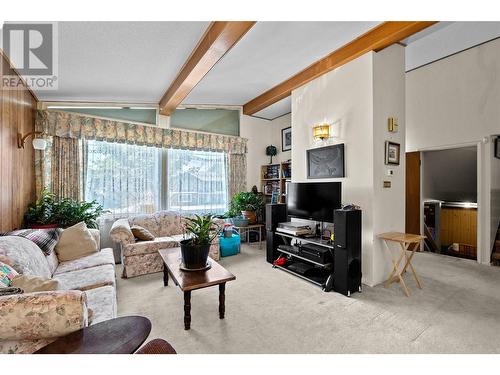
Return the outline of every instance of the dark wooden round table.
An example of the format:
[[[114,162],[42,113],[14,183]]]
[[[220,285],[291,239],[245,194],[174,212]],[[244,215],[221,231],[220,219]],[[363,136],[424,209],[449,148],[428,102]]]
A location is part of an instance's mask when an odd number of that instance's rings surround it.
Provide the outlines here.
[[[83,328],[68,335],[60,338],[39,350],[34,354],[132,354],[142,345],[147,338],[151,330],[151,322],[147,318],[139,316],[126,316],[105,321]]]

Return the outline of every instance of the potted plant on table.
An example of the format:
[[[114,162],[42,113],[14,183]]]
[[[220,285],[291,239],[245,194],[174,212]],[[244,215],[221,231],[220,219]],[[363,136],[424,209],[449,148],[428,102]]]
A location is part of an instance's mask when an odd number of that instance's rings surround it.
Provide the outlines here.
[[[235,194],[231,201],[230,206],[230,211],[236,212],[240,212],[246,218],[250,224],[255,224],[257,221],[257,214],[261,212],[264,206],[264,202],[261,196],[253,192],[240,192]]]
[[[207,264],[207,261],[209,250],[213,240],[219,235],[221,228],[214,220],[214,216],[209,214],[207,215],[196,215],[191,218],[185,218],[186,221],[185,228],[189,238],[180,241],[181,253],[184,268],[193,270],[206,268]]]

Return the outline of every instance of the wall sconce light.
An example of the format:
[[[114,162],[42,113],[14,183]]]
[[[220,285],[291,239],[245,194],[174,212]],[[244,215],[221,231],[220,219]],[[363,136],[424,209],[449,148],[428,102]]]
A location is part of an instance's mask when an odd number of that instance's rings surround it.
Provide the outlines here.
[[[320,140],[322,141],[331,137],[330,134],[330,125],[326,123],[322,123],[313,127],[313,137],[315,141],[319,141]]]
[[[29,136],[33,136],[33,142],[32,140],[33,148],[36,150],[45,150],[47,145],[47,143],[45,139],[39,138],[35,138],[36,135],[41,135],[45,133],[38,131],[33,131],[35,132],[30,132],[25,135],[24,136],[20,133],[17,134],[17,142],[18,148],[24,148],[26,140]]]

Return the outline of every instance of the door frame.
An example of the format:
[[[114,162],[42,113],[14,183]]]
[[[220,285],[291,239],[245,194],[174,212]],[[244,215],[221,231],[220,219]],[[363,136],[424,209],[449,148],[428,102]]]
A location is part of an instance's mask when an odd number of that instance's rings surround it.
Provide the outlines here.
[[[476,146],[477,175],[477,256],[476,261],[477,263],[490,265],[490,261],[491,251],[485,251],[483,246],[489,246],[490,228],[490,207],[489,200],[490,174],[485,172],[491,166],[489,157],[491,150],[491,144],[488,140],[482,139],[483,140],[447,145],[421,148],[417,150],[421,152],[432,151],[436,151]],[[425,161],[421,154],[420,181],[420,213],[421,217],[420,224],[420,230],[422,234],[424,230],[423,218],[424,214],[423,181],[423,171],[425,167]],[[422,240],[421,246],[424,245]]]

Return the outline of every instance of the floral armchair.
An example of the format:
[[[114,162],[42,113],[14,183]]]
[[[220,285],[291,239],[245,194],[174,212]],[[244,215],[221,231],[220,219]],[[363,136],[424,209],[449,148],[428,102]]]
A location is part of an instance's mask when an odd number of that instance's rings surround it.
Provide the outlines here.
[[[123,266],[122,278],[128,278],[163,271],[163,262],[158,252],[159,249],[176,247],[180,246],[180,241],[184,238],[183,231],[183,220],[179,213],[172,211],[161,211],[153,214],[145,214],[131,217],[127,219],[119,219],[113,225],[110,232],[110,236],[113,241],[119,243],[121,247],[121,258]],[[154,235],[156,239],[149,241],[136,241],[131,229],[132,225],[137,225],[146,229]],[[219,241],[218,237],[212,243],[209,254],[214,260],[219,260]]]

